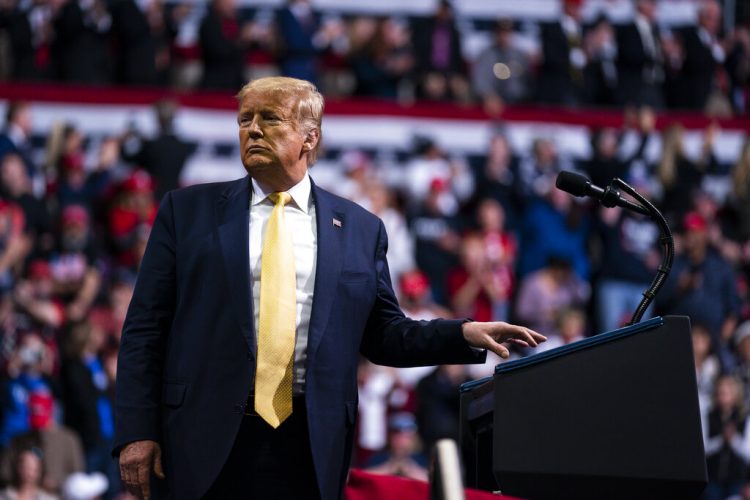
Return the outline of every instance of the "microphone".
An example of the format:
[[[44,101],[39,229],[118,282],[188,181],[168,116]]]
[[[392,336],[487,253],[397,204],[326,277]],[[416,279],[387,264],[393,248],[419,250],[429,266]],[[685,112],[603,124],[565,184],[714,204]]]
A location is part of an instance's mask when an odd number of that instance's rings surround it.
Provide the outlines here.
[[[584,176],[570,171],[563,171],[558,174],[556,181],[556,187],[577,197],[591,197],[596,199],[604,206],[609,208],[618,206],[646,215],[651,215],[647,208],[624,199],[620,193],[610,185],[604,189],[594,184]]]

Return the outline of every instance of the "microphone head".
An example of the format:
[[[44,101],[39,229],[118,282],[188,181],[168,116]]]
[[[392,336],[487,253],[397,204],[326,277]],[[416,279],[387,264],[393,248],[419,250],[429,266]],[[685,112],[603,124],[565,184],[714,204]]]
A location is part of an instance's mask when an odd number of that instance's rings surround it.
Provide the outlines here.
[[[556,181],[556,187],[561,190],[569,193],[575,196],[580,197],[586,196],[588,193],[588,189],[591,184],[590,180],[584,176],[570,171],[563,171],[558,174]]]

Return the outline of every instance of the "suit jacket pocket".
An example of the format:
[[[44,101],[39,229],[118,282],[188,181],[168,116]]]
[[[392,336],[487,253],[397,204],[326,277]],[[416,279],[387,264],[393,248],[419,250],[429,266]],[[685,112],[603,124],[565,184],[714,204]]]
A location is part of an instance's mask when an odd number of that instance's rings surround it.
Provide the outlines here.
[[[177,408],[183,404],[184,399],[187,387],[187,385],[182,383],[165,383],[163,387],[162,401],[165,406],[173,408]]]

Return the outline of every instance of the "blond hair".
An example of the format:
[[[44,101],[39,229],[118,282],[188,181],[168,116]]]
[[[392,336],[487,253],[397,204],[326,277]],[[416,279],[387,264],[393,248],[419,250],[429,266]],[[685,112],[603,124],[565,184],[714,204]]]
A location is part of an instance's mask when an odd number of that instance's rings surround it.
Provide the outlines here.
[[[313,83],[307,81],[288,77],[281,77],[276,76],[256,79],[249,82],[241,88],[236,97],[240,104],[249,91],[254,90],[280,95],[284,98],[295,98],[297,102],[293,105],[296,121],[304,136],[316,129],[318,133],[318,140],[316,145],[308,154],[308,165],[312,165],[316,162],[322,139],[322,118],[324,107],[324,99]]]
[[[684,128],[679,124],[676,123],[669,126],[663,134],[663,142],[661,159],[657,168],[657,175],[663,186],[668,189],[672,187],[676,180],[677,174],[677,162],[684,157],[683,144],[683,140]]]
[[[746,199],[750,198],[750,138],[746,139],[737,163],[734,169],[733,176],[734,191],[738,200],[743,201],[749,201]]]

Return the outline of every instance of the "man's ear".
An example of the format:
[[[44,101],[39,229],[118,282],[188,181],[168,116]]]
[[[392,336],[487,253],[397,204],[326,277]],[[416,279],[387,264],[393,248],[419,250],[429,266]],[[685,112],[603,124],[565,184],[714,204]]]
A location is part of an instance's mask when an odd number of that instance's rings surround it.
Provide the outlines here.
[[[311,130],[306,134],[302,147],[302,150],[305,152],[313,151],[317,145],[319,141],[320,137],[320,133],[319,129],[315,128]]]

